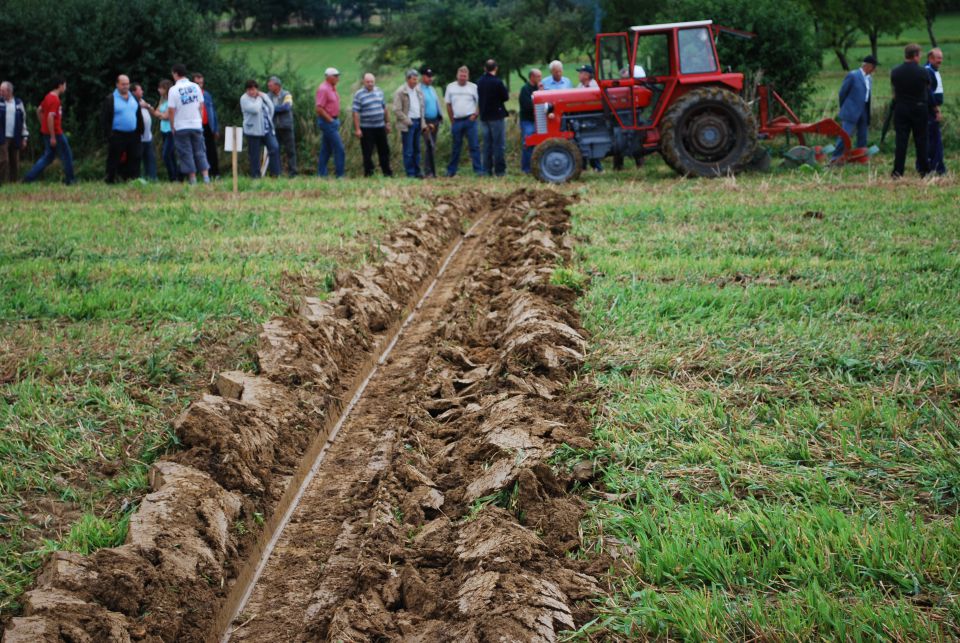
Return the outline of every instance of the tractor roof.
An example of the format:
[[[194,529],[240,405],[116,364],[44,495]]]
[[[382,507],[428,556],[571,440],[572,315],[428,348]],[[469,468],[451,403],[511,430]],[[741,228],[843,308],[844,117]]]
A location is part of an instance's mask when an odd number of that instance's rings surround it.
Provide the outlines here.
[[[703,27],[712,25],[713,20],[704,20],[702,21],[670,23],[652,25],[634,26],[629,29],[635,32],[646,32],[659,31],[677,28],[682,28]]]

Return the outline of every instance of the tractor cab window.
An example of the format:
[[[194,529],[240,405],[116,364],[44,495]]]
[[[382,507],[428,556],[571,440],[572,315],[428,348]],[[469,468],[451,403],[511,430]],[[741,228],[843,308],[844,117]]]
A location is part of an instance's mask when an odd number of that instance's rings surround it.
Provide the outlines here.
[[[639,34],[637,40],[636,60],[632,73],[634,78],[653,78],[670,75],[669,47],[668,34]],[[625,68],[621,71],[624,77],[629,77],[631,71]]]
[[[682,74],[690,74],[711,73],[717,71],[717,65],[712,44],[710,38],[710,31],[706,28],[695,28],[693,29],[683,29],[678,32],[678,42],[680,57],[680,70]]]
[[[598,80],[604,80],[621,79],[620,70],[629,65],[630,55],[626,34],[612,34],[601,37],[599,51],[599,67]]]

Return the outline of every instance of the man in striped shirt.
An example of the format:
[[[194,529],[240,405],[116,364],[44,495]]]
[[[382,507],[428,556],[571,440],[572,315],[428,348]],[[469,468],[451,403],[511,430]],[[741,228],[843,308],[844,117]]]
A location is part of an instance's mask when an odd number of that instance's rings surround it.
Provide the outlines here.
[[[388,137],[390,130],[389,114],[383,92],[376,85],[375,76],[371,73],[366,73],[363,78],[363,86],[354,96],[352,107],[355,134],[360,140],[363,159],[364,175],[368,177],[373,174],[374,168],[372,157],[375,146],[377,150],[380,167],[384,177],[392,176],[390,165]]]

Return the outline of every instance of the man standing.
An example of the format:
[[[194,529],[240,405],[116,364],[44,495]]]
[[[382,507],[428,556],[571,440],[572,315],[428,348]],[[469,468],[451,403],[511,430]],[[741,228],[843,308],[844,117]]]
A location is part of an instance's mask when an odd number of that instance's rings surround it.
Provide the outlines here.
[[[345,170],[345,150],[340,134],[340,100],[335,87],[339,81],[340,73],[336,68],[328,67],[325,71],[325,81],[319,85],[315,98],[315,109],[317,117],[317,125],[322,134],[321,148],[318,157],[318,175],[325,178],[328,174],[328,165],[331,155],[334,160],[335,174],[336,178],[343,178]]]
[[[519,115],[522,153],[521,160],[521,171],[528,175],[531,171],[531,161],[533,146],[526,146],[526,138],[536,132],[536,127],[533,100],[533,92],[542,89],[542,72],[538,69],[531,69],[528,76],[529,82],[521,89],[519,97]]]
[[[61,98],[67,87],[66,82],[63,78],[58,78],[53,83],[54,88],[45,97],[38,108],[38,115],[44,140],[44,152],[24,178],[25,183],[34,182],[53,161],[58,154],[64,169],[64,180],[67,185],[74,183],[73,160],[67,137],[63,134],[62,125],[62,107]]]
[[[506,170],[505,155],[505,120],[507,112],[504,106],[509,99],[509,93],[502,80],[497,77],[498,66],[495,60],[489,58],[485,63],[485,72],[477,84],[479,112],[484,138],[484,157],[483,166],[484,174],[491,176],[503,176]]]
[[[385,177],[393,176],[390,166],[388,135],[390,131],[389,113],[382,90],[376,86],[375,76],[369,72],[363,75],[363,86],[355,93],[352,106],[355,135],[360,139],[363,158],[364,177],[372,176],[374,169],[372,158],[374,149],[376,147],[381,171]]]
[[[406,71],[405,82],[396,91],[393,98],[393,109],[398,128],[402,141],[402,150],[404,169],[407,176],[413,178],[422,178],[420,167],[420,141],[421,133],[425,125],[424,114],[424,96],[419,84],[419,72],[413,69]]]
[[[559,60],[555,60],[550,63],[549,68],[551,76],[543,81],[543,89],[548,90],[571,89],[572,85],[570,80],[563,76],[563,65]]]
[[[152,134],[152,108],[143,98],[144,93],[142,85],[135,82],[132,87],[132,93],[139,103],[143,124],[143,131],[140,140],[140,155],[143,169],[138,172],[141,177],[151,181],[157,180],[157,166]]]
[[[904,48],[905,62],[891,70],[891,78],[894,96],[894,123],[896,135],[895,157],[892,175],[895,179],[903,176],[909,137],[913,135],[915,144],[918,172],[924,177],[928,171],[928,134],[927,130],[928,112],[929,76],[926,70],[920,67],[921,47],[916,44],[910,44]]]
[[[194,82],[202,91],[204,99],[201,106],[201,115],[203,130],[203,139],[209,167],[209,177],[220,177],[217,143],[220,137],[218,119],[212,94],[204,88],[204,77],[200,72],[195,72],[192,77]]]
[[[451,157],[447,170],[447,177],[456,176],[464,136],[467,137],[469,150],[474,171],[478,176],[482,175],[482,167],[480,161],[480,155],[476,121],[479,114],[479,98],[476,84],[469,82],[469,69],[465,66],[461,66],[457,72],[457,80],[446,87],[445,98],[446,109],[451,122],[453,142]]]
[[[199,86],[187,79],[186,66],[177,63],[172,69],[172,76],[175,82],[168,94],[168,114],[181,174],[187,176],[190,184],[197,184],[196,173],[201,173],[205,184],[210,182],[208,162],[203,137],[202,109],[204,96]]]
[[[592,65],[587,64],[577,68],[577,70],[579,77],[579,81],[578,88],[598,88],[599,86],[597,82],[594,78],[594,69]]]
[[[420,87],[424,102],[424,127],[422,135],[425,144],[424,165],[424,177],[436,177],[435,161],[436,139],[439,127],[442,122],[442,111],[440,107],[440,101],[433,86],[434,71],[428,67],[424,67],[421,72],[421,82]]]
[[[939,70],[943,60],[943,54],[941,48],[934,48],[928,54],[926,68],[930,81],[930,92],[928,96],[930,107],[928,118],[928,170],[942,176],[946,172],[941,128],[942,116],[941,111],[944,99],[944,95],[942,77]]]
[[[274,109],[274,124],[277,141],[287,162],[288,173],[291,178],[297,175],[297,169],[296,141],[294,129],[293,106],[293,98],[289,91],[283,89],[281,80],[276,76],[272,76],[268,81],[268,95]]]
[[[19,180],[19,159],[20,151],[26,148],[29,134],[26,122],[25,109],[21,100],[15,97],[13,84],[8,81],[3,81],[0,85],[0,185],[6,182],[14,183]]]
[[[850,72],[846,75],[839,91],[840,119],[842,128],[853,140],[855,135],[855,148],[861,148],[866,147],[870,117],[870,104],[872,85],[872,75],[878,64],[877,59],[873,55],[868,55],[863,59],[861,67]],[[838,138],[832,159],[839,159],[844,152],[843,140]]]
[[[123,181],[139,177],[139,171],[141,152],[140,138],[144,128],[142,114],[140,110],[140,101],[130,93],[130,79],[122,74],[117,77],[115,90],[104,99],[101,108],[101,128],[106,136],[108,145],[106,165],[106,183],[116,183],[118,174]]]
[[[273,124],[274,110],[272,100],[265,94],[259,90],[258,83],[253,79],[246,81],[245,92],[240,99],[240,105],[243,118],[243,132],[248,142],[249,168],[251,178],[260,178],[262,149],[266,147],[268,158],[268,172],[275,178],[281,173],[279,147],[274,133]]]

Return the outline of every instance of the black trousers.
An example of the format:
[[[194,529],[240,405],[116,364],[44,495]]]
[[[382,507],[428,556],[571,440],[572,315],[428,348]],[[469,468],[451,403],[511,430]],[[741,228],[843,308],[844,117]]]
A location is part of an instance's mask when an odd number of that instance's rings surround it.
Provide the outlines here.
[[[214,136],[214,133],[206,123],[203,127],[203,138],[208,162],[210,166],[209,174],[212,178],[220,175],[217,147],[217,141]]]
[[[927,129],[928,111],[926,103],[902,104],[896,103],[894,114],[894,124],[896,137],[894,166],[892,175],[896,177],[902,176],[904,172],[908,144],[911,134],[914,139],[917,162],[917,168],[921,176],[925,176],[928,171],[928,133]]]
[[[114,130],[110,135],[108,142],[108,150],[106,168],[106,183],[115,183],[118,178],[125,181],[139,177],[139,172],[141,156],[141,146],[140,135],[136,131],[130,132],[122,132]]]
[[[361,128],[361,146],[363,161],[364,176],[371,176],[374,171],[374,165],[372,160],[374,148],[377,150],[380,168],[384,176],[392,176],[390,164],[390,157],[389,146],[385,127],[379,127],[375,128]]]

